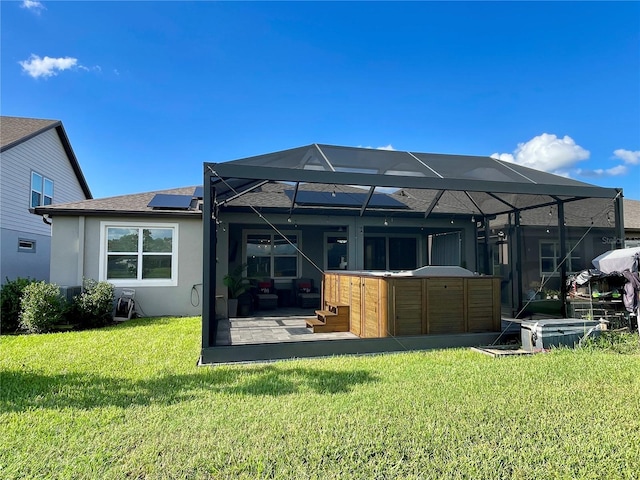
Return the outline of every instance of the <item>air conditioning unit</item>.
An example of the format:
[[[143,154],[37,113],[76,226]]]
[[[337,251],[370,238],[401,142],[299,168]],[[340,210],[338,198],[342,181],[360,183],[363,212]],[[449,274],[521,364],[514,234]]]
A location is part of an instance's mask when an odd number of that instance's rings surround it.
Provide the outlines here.
[[[82,293],[82,286],[60,286],[60,292],[61,296],[66,299],[67,302],[72,302],[74,297]]]

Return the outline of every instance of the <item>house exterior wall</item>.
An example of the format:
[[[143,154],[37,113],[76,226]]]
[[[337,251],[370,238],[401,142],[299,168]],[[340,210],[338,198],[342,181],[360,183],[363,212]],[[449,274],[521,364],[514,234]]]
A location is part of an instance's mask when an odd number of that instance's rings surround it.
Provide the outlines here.
[[[614,229],[594,228],[583,238],[586,230],[575,227],[567,227],[567,241],[569,245],[568,251],[575,246],[572,255],[572,263],[567,265],[567,272],[572,273],[587,269],[593,268],[591,260],[597,256],[616,247],[606,241],[614,236]],[[547,234],[545,228],[528,226],[523,228],[522,281],[523,292],[529,291],[544,280],[540,270],[540,242],[547,242],[560,243],[557,234],[557,228],[552,229]],[[554,275],[544,278],[545,285],[544,289],[560,291],[562,286],[559,272]]]
[[[449,220],[430,220],[427,225],[423,219],[394,219],[388,226],[383,226],[384,218],[378,217],[303,215],[293,215],[290,223],[286,215],[265,215],[266,220],[284,234],[295,232],[300,234],[300,246],[305,255],[310,261],[300,255],[298,274],[299,278],[312,278],[316,286],[320,287],[325,266],[325,232],[336,233],[340,227],[343,233],[348,235],[348,270],[364,270],[364,237],[368,235],[377,236],[413,236],[418,238],[418,267],[428,264],[427,249],[427,235],[445,230],[459,230],[462,244],[460,254],[467,269],[474,270],[476,263],[476,246],[474,225],[470,222],[452,227]],[[216,281],[219,286],[226,272],[245,262],[244,232],[276,232],[265,222],[260,223],[255,214],[236,214],[222,213],[220,217],[222,228],[218,228],[218,256]],[[229,259],[225,245],[230,245],[235,254]],[[281,280],[275,279],[276,285],[291,284],[291,280]],[[218,294],[226,294],[226,289],[221,292],[218,287]]]
[[[60,285],[81,285],[83,277],[100,281],[100,262],[106,261],[101,256],[101,232],[104,222],[111,224],[132,224],[147,225],[178,224],[177,253],[177,281],[175,286],[147,286],[136,284],[128,285],[121,281],[116,287],[116,299],[124,288],[135,289],[136,311],[144,316],[171,315],[175,316],[196,315],[201,314],[202,290],[202,223],[201,218],[186,219],[182,218],[170,218],[158,220],[151,220],[147,217],[94,217],[61,217],[54,217],[51,268],[51,281]]]
[[[3,152],[1,156],[0,193],[0,223],[2,231],[2,241],[0,269],[0,277],[4,283],[6,277],[12,279],[18,276],[35,278],[41,280],[49,280],[49,240],[45,241],[45,237],[51,237],[51,227],[44,222],[41,216],[30,213],[31,183],[31,172],[35,171],[53,181],[53,203],[63,203],[84,200],[86,197],[68,158],[55,128],[52,128]],[[36,255],[26,260],[24,254],[18,255],[17,238],[35,239],[37,243]]]
[[[12,280],[20,277],[48,281],[49,279],[49,265],[51,237],[48,235],[44,235],[21,232],[14,230],[2,228],[0,231],[0,243],[2,266],[1,265],[3,284],[8,279]],[[23,249],[19,247],[21,241],[25,240],[31,243],[35,247],[32,249]]]

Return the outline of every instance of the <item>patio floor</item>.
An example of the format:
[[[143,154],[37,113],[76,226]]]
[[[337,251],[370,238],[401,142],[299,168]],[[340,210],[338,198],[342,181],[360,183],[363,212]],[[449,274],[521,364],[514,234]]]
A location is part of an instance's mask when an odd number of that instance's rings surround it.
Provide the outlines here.
[[[520,320],[502,317],[502,332],[469,333],[441,335],[428,335],[376,338],[360,338],[348,332],[322,333],[313,333],[311,328],[306,328],[306,319],[315,317],[315,309],[280,308],[275,310],[257,311],[251,317],[219,318],[215,346],[202,348],[199,365],[207,365],[242,362],[269,361],[283,359],[321,357],[336,355],[355,355],[455,347],[468,347],[492,345],[499,341],[506,341],[510,335],[519,337]]]
[[[251,317],[241,317],[226,319],[219,319],[215,346],[242,345],[290,342],[353,339],[360,338],[349,332],[313,333],[311,328],[306,328],[306,319],[315,317],[315,309],[285,308],[281,308],[274,310],[266,310],[255,312]]]

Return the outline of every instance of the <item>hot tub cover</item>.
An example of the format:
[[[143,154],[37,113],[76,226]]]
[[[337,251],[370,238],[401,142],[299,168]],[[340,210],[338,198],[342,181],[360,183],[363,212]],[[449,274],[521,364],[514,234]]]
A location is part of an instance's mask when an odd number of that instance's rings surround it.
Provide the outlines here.
[[[402,271],[392,274],[392,276],[406,276],[429,277],[465,277],[474,276],[475,274],[469,270],[458,266],[424,266],[414,270]]]

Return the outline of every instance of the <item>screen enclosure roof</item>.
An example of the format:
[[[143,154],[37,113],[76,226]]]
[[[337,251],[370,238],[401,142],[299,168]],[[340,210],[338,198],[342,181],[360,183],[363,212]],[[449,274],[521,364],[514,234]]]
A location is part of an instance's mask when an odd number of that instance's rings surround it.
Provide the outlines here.
[[[373,195],[382,192],[397,194],[411,192],[411,196],[424,202],[425,217],[436,210],[441,199],[454,196],[458,205],[470,213],[490,216],[589,198],[613,199],[620,194],[620,189],[600,187],[493,158],[480,156],[452,155],[314,144],[301,147],[220,163],[205,163],[205,175],[216,188],[216,202],[222,203],[269,181],[283,181],[298,185],[302,183],[315,183],[369,187],[369,195],[363,195],[363,204],[357,207],[364,212]],[[296,201],[295,194],[292,199],[292,208]]]

